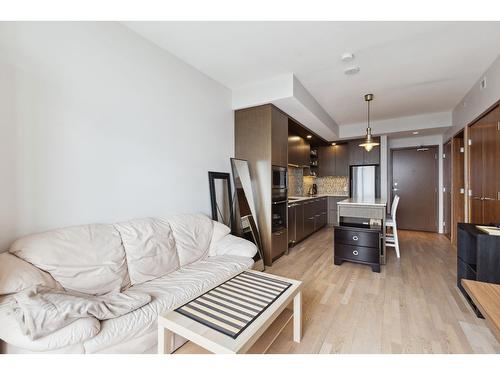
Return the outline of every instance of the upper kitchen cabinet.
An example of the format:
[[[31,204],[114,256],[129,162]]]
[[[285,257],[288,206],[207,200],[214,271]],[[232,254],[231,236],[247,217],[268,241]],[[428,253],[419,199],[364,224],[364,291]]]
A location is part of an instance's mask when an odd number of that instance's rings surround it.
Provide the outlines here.
[[[288,139],[288,164],[293,166],[302,167],[309,166],[310,160],[310,144],[303,138],[299,136],[289,132]]]
[[[318,172],[319,176],[335,176],[335,146],[325,146],[323,147],[318,147]]]
[[[334,146],[335,150],[335,176],[349,176],[349,146],[346,142],[342,144],[338,144]]]
[[[349,141],[349,165],[363,165],[380,164],[380,147],[378,146],[374,147],[369,153],[364,148],[359,146],[363,139],[358,139]],[[374,137],[374,141],[380,142],[380,137]]]
[[[324,146],[318,148],[318,166],[319,176],[348,176],[349,165],[349,161],[348,144],[338,144],[336,145]]]
[[[287,167],[288,161],[288,116],[275,107],[273,106],[271,110],[271,130],[272,154],[271,159],[272,165]]]

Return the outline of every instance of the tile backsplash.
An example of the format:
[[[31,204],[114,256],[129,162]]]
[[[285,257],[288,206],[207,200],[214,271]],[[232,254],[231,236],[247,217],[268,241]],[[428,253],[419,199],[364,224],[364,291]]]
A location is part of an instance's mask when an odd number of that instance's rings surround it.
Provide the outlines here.
[[[332,176],[320,177],[304,176],[302,168],[288,167],[289,187],[289,196],[302,196],[306,194],[313,183],[316,183],[318,188],[318,194],[330,194],[340,196],[349,196],[349,184],[348,177],[340,176]]]

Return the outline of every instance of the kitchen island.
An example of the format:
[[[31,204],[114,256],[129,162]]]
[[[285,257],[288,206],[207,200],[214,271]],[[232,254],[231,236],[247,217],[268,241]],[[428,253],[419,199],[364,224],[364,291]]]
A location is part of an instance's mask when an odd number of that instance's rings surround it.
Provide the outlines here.
[[[335,255],[335,263],[340,264],[344,261],[355,261],[359,260],[359,263],[366,263],[371,265],[374,270],[379,270],[379,266],[386,263],[385,250],[385,233],[384,229],[386,214],[387,204],[385,200],[379,198],[371,199],[350,198],[337,202],[338,226],[335,227],[336,233],[334,237],[334,245],[337,249]]]

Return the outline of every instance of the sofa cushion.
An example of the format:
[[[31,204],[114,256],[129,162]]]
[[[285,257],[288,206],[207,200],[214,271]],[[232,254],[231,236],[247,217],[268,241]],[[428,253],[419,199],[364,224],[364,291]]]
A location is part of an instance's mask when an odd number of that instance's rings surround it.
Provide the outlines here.
[[[101,322],[101,332],[96,336],[84,344],[87,353],[101,352],[105,353],[114,346],[156,331],[158,315],[173,309],[192,299],[253,265],[252,259],[243,257],[225,255],[206,258],[205,260],[195,262],[160,278],[132,286],[129,290],[146,293],[152,295],[152,301],[147,305],[130,313],[117,318]]]
[[[0,299],[0,338],[11,345],[36,352],[41,352],[63,348],[80,343],[90,339],[98,334],[100,329],[100,322],[96,319],[92,317],[78,319],[70,324],[40,339],[32,340],[28,336],[23,334],[20,325],[12,311],[12,309],[9,305],[9,301],[13,301],[13,297],[5,297]]]
[[[204,258],[208,255],[208,251],[213,231],[213,221],[206,216],[201,214],[195,214],[189,215],[176,215],[165,219],[169,222],[172,229],[180,264],[181,267],[189,264]]]
[[[115,227],[121,236],[126,255],[128,269],[130,280],[132,285],[151,280],[160,277],[176,270],[179,268],[179,258],[176,249],[172,231],[168,222],[164,220],[153,218],[144,218],[116,224]]]
[[[49,274],[37,268],[31,264],[9,253],[2,253],[0,256],[0,295],[12,294],[31,287],[39,285],[52,289],[62,289],[61,285]]]
[[[225,237],[230,234],[231,230],[229,227],[219,222],[215,221],[213,221],[213,232],[209,248],[209,251],[208,256],[213,256],[217,255],[216,250],[217,245],[219,241],[220,241]]]
[[[14,242],[9,251],[19,257],[31,263],[37,267],[47,272],[66,289],[84,293],[98,295],[120,290],[129,283],[124,250],[122,246],[120,235],[112,225],[102,224],[93,224],[66,228],[25,236]]]
[[[214,254],[218,256],[225,255],[233,255],[251,258],[254,257],[257,252],[257,248],[254,243],[242,238],[231,235],[227,235],[215,244],[213,246],[213,250],[211,244],[211,250]]]

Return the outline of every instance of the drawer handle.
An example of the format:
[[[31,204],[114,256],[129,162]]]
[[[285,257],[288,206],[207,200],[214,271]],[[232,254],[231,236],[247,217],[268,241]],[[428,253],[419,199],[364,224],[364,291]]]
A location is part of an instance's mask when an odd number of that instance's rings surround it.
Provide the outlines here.
[[[354,236],[351,238],[355,241],[359,240],[358,239],[358,236]]]
[[[354,250],[353,253],[353,255],[357,256],[359,254],[357,250]]]

